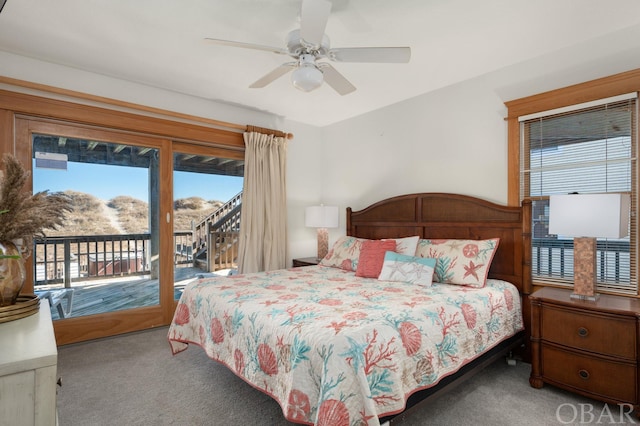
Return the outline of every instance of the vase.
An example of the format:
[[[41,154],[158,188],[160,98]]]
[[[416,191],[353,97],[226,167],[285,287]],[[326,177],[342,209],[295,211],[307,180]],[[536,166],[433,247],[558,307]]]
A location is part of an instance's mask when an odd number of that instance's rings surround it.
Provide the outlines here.
[[[24,284],[26,275],[24,263],[24,259],[20,251],[13,242],[4,241],[0,243],[0,266],[0,307],[5,306],[12,305],[16,303],[18,296]],[[16,257],[5,257],[7,256],[18,256]]]

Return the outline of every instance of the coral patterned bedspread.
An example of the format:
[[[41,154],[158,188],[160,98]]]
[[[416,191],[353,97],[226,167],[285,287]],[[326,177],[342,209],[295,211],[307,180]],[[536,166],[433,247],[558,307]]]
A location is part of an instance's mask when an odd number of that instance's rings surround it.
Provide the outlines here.
[[[402,411],[409,395],[418,390],[435,385],[442,377],[454,373],[463,365],[523,328],[519,294],[514,285],[503,281],[489,280],[486,287],[479,289],[435,283],[430,288],[404,283],[356,277],[354,273],[331,267],[312,266],[261,273],[201,279],[188,285],[179,302],[167,336],[174,354],[186,349],[189,343],[201,346],[211,358],[224,364],[247,382],[276,399],[288,420],[299,423],[336,426],[343,425],[379,424],[378,417]]]

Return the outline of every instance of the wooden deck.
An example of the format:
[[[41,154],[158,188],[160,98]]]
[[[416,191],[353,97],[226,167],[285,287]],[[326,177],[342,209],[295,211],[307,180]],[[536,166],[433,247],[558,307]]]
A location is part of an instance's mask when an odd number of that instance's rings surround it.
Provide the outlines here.
[[[75,282],[71,287],[73,291],[71,312],[64,317],[69,318],[147,306],[159,305],[159,287],[157,279],[152,279],[148,276],[130,276],[130,277],[110,279],[97,281]],[[174,280],[174,292],[177,300],[180,296],[182,291],[187,284],[195,280],[200,276],[208,276],[212,274],[194,267],[176,268]],[[53,293],[64,288],[61,286],[36,287],[36,294],[49,290]],[[52,309],[52,319],[61,319],[57,309]],[[47,302],[46,297],[41,303]]]

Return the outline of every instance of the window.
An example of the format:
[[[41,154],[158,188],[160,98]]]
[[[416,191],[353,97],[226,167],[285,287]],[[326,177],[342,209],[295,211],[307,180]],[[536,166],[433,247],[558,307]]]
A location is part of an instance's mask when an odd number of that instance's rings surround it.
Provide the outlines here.
[[[619,192],[631,194],[632,206],[637,202],[636,154],[638,142],[636,127],[637,113],[636,93],[519,117],[520,153],[519,200],[530,199],[532,203],[532,274],[534,283],[571,286],[573,277],[573,238],[560,235],[552,235],[548,233],[549,196],[554,194]],[[599,289],[613,292],[637,294],[636,257],[636,220],[632,214],[629,237],[621,239],[597,239],[597,277]]]

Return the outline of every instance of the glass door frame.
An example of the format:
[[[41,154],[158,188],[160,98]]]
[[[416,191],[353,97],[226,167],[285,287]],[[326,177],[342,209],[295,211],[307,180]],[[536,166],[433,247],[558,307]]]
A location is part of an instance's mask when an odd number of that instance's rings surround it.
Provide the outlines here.
[[[33,154],[32,149],[32,137],[34,133],[96,140],[114,143],[121,143],[156,148],[159,153],[159,177],[160,187],[158,192],[159,204],[158,222],[159,242],[159,305],[60,320],[54,321],[54,329],[58,345],[109,336],[168,324],[171,320],[175,307],[173,292],[173,258],[172,254],[173,236],[173,171],[171,141],[165,138],[123,132],[29,117],[15,117],[15,154],[27,170],[31,170]],[[27,268],[27,279],[22,293],[33,293],[34,286],[33,268]],[[28,258],[27,265],[32,265],[32,259]],[[31,177],[28,183],[29,190],[32,186]]]

